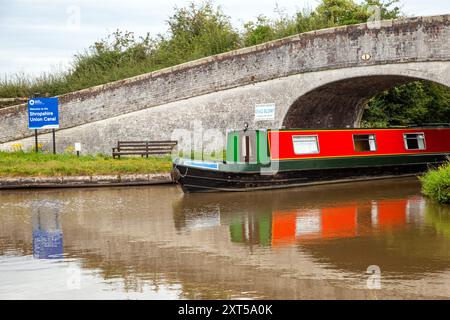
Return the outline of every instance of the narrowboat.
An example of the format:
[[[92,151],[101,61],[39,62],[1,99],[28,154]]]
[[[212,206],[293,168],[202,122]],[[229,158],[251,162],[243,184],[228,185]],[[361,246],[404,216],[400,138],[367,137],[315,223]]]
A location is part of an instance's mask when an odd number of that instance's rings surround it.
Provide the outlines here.
[[[177,158],[173,160],[172,178],[177,181],[185,193],[196,192],[245,191],[304,186],[307,185],[393,177],[418,174],[445,161],[450,154],[450,124],[440,124],[377,129],[362,128],[324,129],[235,130],[227,133],[226,157],[224,161],[205,161]]]

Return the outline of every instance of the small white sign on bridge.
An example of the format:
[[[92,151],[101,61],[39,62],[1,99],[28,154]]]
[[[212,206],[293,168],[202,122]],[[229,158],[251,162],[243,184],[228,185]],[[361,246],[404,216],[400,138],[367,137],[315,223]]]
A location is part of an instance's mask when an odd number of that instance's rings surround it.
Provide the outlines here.
[[[275,118],[275,111],[276,107],[274,103],[270,103],[266,104],[259,104],[255,105],[255,121],[261,121],[274,120]]]

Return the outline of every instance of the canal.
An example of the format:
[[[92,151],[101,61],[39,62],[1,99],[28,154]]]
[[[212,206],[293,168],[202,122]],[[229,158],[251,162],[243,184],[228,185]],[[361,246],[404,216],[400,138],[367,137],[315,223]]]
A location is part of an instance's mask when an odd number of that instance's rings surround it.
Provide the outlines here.
[[[435,205],[423,198],[416,178],[397,179],[246,193],[184,194],[175,186],[9,191],[0,191],[0,299],[335,299],[450,298],[450,207]]]

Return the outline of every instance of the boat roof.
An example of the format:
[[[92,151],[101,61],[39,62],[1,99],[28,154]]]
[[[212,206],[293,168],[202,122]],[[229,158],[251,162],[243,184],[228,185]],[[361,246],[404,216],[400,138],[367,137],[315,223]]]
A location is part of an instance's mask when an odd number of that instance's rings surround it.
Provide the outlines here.
[[[400,126],[378,127],[347,127],[325,128],[310,128],[306,127],[302,128],[289,128],[267,129],[239,129],[229,130],[234,132],[241,131],[267,130],[278,131],[298,131],[302,130],[313,131],[339,130],[378,130],[401,129],[419,129],[424,128],[422,129],[433,128],[450,128],[450,123],[434,123],[430,124],[413,124],[405,126]]]
[[[348,127],[326,128],[291,128],[271,129],[268,130],[285,131],[303,131],[301,130],[310,131],[322,131],[345,130],[376,130],[409,129],[421,129],[444,128],[450,128],[450,123],[434,123],[430,124],[415,124],[404,126],[400,126],[378,127]]]
[[[417,129],[415,130],[424,129],[429,129],[450,128],[450,123],[429,123],[425,124],[413,124],[405,126],[400,126],[378,127],[348,127],[326,128],[290,128],[268,129],[237,129],[227,131],[232,132],[257,131],[265,131],[263,130],[272,131],[288,132],[297,131],[340,131],[349,130],[349,131],[353,130],[357,131],[378,130],[394,130]]]

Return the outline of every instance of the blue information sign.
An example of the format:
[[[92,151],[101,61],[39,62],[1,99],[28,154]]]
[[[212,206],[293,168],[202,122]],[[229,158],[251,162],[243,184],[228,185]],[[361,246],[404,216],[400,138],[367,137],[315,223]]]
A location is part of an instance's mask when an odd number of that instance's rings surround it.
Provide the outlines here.
[[[59,128],[58,100],[58,98],[33,98],[28,100],[28,125],[29,129],[55,129]]]

